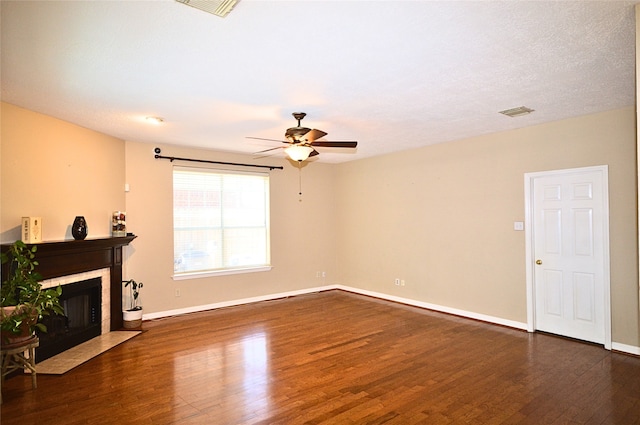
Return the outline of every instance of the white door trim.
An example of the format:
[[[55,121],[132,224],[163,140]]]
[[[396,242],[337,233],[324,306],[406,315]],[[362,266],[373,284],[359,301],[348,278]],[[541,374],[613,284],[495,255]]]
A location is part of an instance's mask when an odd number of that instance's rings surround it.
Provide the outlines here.
[[[612,346],[611,325],[610,267],[609,246],[609,206],[608,183],[608,165],[589,167],[529,173],[525,173],[524,179],[525,187],[525,248],[526,270],[527,324],[527,329],[530,333],[535,331],[535,306],[534,269],[533,210],[533,183],[536,178],[571,174],[581,172],[602,172],[603,201],[604,205],[603,219],[605,223],[603,227],[604,271],[603,281],[604,289],[604,322],[605,348],[611,350]]]

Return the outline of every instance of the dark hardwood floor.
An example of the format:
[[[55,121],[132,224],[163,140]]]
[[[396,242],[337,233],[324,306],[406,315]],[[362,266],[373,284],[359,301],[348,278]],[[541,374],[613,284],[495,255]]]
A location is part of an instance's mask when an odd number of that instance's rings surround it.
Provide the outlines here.
[[[147,331],[62,376],[38,375],[38,389],[31,390],[29,377],[19,376],[7,380],[3,387],[2,424],[322,424],[640,424],[640,358],[608,351],[599,346],[538,333],[533,334],[343,292],[332,291],[193,314],[143,323]]]

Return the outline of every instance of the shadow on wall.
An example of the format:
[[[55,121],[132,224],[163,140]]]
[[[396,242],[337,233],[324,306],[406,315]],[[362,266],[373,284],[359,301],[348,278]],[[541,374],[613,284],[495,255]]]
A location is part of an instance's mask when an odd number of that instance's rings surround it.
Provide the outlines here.
[[[0,243],[11,243],[21,238],[21,226],[19,225],[5,231],[1,233],[0,234]]]

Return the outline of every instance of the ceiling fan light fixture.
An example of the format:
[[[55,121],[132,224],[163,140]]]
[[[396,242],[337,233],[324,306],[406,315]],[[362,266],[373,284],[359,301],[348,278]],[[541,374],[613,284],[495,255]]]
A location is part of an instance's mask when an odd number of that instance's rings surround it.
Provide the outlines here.
[[[314,149],[308,146],[296,144],[284,149],[285,152],[292,160],[300,162],[305,161],[313,151]]]

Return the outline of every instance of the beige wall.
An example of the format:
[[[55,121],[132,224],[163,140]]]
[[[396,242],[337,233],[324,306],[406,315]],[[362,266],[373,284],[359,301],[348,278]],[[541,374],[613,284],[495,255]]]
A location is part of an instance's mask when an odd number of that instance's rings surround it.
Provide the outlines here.
[[[124,141],[73,125],[69,123],[6,103],[1,103],[1,145],[0,229],[2,242],[12,242],[20,237],[21,216],[41,216],[43,221],[43,241],[72,239],[70,226],[76,215],[84,215],[88,223],[89,237],[110,236],[110,219],[112,211],[125,208],[124,184],[124,162],[125,148]]]
[[[76,214],[86,215],[91,236],[108,236],[111,210],[127,209],[128,229],[139,236],[127,249],[126,276],[145,282],[143,301],[147,314],[321,286],[337,283],[520,322],[526,321],[524,232],[513,231],[513,222],[524,220],[524,172],[609,164],[612,313],[614,342],[640,347],[638,308],[637,198],[635,156],[635,114],[630,108],[337,165],[311,163],[302,169],[303,197],[298,197],[298,169],[283,159],[267,158],[258,162],[284,166],[285,170],[271,170],[272,271],[180,281],[172,280],[171,162],[152,158],[154,145],[120,140],[49,117],[2,103],[0,220],[3,243],[19,238],[19,219],[24,215],[43,216],[45,241],[71,238],[68,228]],[[159,145],[165,155],[235,162],[255,162],[248,156]],[[405,279],[406,287],[396,287],[393,283],[394,277]],[[316,271],[327,271],[326,279],[316,279]],[[130,192],[124,195],[124,182],[130,183]],[[177,287],[182,296],[175,297]]]
[[[284,166],[284,170],[271,170],[272,271],[266,272],[223,276],[183,281],[172,281],[172,162],[154,159],[153,145],[124,141],[47,116],[2,102],[0,218],[2,242],[11,242],[20,238],[20,217],[29,215],[43,216],[43,241],[72,239],[69,227],[76,215],[84,215],[89,225],[89,237],[110,236],[110,217],[113,210],[127,210],[127,231],[137,234],[138,238],[126,249],[125,277],[132,277],[146,284],[142,296],[146,314],[296,290],[329,284],[335,280],[335,226],[333,210],[333,192],[334,184],[332,166],[324,164],[313,164],[302,169],[303,196],[299,197],[298,168],[284,159],[268,158],[256,162],[249,156],[236,155],[200,150],[161,146],[164,154],[232,162],[245,162]],[[128,194],[124,192],[125,177],[131,188]],[[317,271],[326,272],[326,278],[316,278]],[[181,296],[175,297],[175,288],[180,288]]]
[[[318,163],[310,164],[302,169],[303,196],[298,196],[298,168],[284,159],[266,158],[257,161],[248,156],[202,150],[159,145],[163,155],[228,162],[255,163],[284,166],[284,170],[270,170],[271,208],[271,258],[273,267],[271,271],[176,281],[172,280],[173,266],[172,211],[172,165],[208,166],[199,164],[154,159],[154,145],[132,142],[126,142],[126,178],[131,190],[127,195],[127,228],[139,236],[128,251],[127,276],[143,281],[145,285],[143,302],[146,314],[285,292],[325,285],[335,280],[335,249],[334,179],[331,165]],[[326,271],[326,279],[316,278],[317,271]],[[180,289],[180,297],[175,296],[176,289]]]
[[[635,155],[635,117],[633,108],[623,109],[449,143],[343,164],[337,166],[336,209],[339,213],[338,228],[338,267],[341,284],[519,322],[526,322],[525,253],[525,232],[512,230],[514,221],[524,221],[524,173],[607,164],[609,168],[612,317],[613,342],[640,346],[638,303],[637,201]],[[404,279],[407,286],[394,286],[394,278]]]

